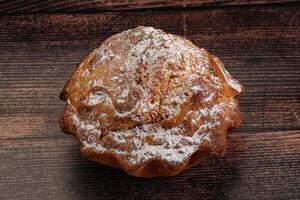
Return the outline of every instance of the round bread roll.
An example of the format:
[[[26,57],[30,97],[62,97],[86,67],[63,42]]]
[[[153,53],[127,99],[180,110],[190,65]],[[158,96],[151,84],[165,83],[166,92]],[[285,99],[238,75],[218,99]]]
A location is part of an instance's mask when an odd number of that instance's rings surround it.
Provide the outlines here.
[[[76,136],[81,144],[80,150],[84,157],[106,165],[122,169],[128,174],[141,177],[172,176],[189,167],[198,163],[205,158],[211,155],[223,155],[227,147],[227,128],[238,127],[241,121],[241,116],[236,98],[242,93],[243,88],[241,84],[230,76],[219,59],[209,53],[204,49],[197,47],[188,40],[179,36],[165,33],[161,30],[150,27],[138,27],[112,36],[103,42],[100,47],[96,49],[79,65],[66,84],[59,97],[67,103],[60,119],[60,126],[64,132]]]

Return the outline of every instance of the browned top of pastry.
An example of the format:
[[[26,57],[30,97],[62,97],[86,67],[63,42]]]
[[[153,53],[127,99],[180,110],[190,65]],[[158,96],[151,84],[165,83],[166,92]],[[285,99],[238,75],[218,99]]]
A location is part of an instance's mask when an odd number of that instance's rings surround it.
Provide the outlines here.
[[[226,132],[229,127],[237,127],[240,122],[240,115],[236,98],[242,91],[242,86],[228,74],[220,61],[205,50],[199,48],[184,38],[149,27],[138,27],[112,36],[102,43],[100,47],[96,49],[81,63],[65,86],[60,97],[67,102],[60,122],[63,130],[78,137],[81,143],[82,153],[88,157],[101,163],[121,168],[128,173],[139,176],[173,175],[192,164],[188,162],[191,156],[200,150],[209,154],[223,154],[226,148]],[[146,172],[147,164],[155,162],[167,169],[172,169],[170,174]]]

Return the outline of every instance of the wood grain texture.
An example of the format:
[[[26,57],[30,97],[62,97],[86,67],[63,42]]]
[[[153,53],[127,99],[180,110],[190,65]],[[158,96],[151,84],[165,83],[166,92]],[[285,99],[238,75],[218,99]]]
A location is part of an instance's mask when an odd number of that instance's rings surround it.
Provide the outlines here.
[[[130,199],[299,199],[300,193],[300,17],[300,5],[283,5],[224,7],[209,9],[198,8],[188,9],[173,9],[118,11],[89,14],[37,14],[10,16],[0,16],[0,199],[118,199],[126,197]],[[229,150],[224,158],[212,158],[174,177],[167,178],[141,179],[130,177],[117,170],[105,167],[83,159],[79,154],[79,146],[74,138],[61,132],[58,125],[58,118],[65,104],[58,99],[60,91],[77,64],[110,35],[139,25],[148,25],[187,37],[200,47],[204,47],[219,57],[231,74],[245,85],[247,91],[240,98],[240,106],[243,116],[242,126],[229,132]],[[25,1],[20,0],[20,9]]]
[[[297,199],[300,194],[300,162],[299,158],[300,144],[299,130],[282,132],[247,134],[249,133],[237,133],[229,135],[230,147],[228,153],[222,158],[213,158],[206,161],[185,171],[174,177],[149,179],[130,177],[118,170],[102,166],[94,162],[88,161],[82,158],[79,153],[78,145],[74,138],[68,137],[52,139],[4,140],[0,140],[0,168],[2,173],[0,184],[1,198],[6,199]]]
[[[115,0],[111,1],[91,0],[49,0],[45,1],[29,0],[2,0],[0,3],[0,14],[11,14],[46,13],[63,13],[86,12],[95,12],[104,11],[121,10],[144,9],[155,8],[194,7],[217,7],[224,6],[247,5],[256,5],[281,3],[294,3],[298,0],[225,0],[227,1],[221,0]]]

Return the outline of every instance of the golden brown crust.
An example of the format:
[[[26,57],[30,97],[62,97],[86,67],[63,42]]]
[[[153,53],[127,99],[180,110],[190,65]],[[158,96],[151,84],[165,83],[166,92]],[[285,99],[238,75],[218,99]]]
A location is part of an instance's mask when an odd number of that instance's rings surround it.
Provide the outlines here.
[[[78,67],[66,84],[59,98],[67,102],[60,120],[60,125],[63,131],[77,137],[81,144],[81,152],[87,158],[109,166],[119,168],[132,175],[144,177],[165,176],[174,175],[212,155],[221,155],[225,153],[227,146],[226,132],[228,128],[240,126],[241,118],[236,97],[242,93],[243,87],[238,81],[232,78],[218,59],[210,54],[204,49],[200,49],[184,38],[166,33],[150,27],[138,27],[113,36],[102,43],[100,47],[92,52]]]

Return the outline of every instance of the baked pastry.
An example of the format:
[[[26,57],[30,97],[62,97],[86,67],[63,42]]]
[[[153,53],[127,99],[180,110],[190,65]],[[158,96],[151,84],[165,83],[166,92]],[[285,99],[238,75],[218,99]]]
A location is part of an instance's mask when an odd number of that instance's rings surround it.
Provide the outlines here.
[[[205,158],[211,155],[223,155],[227,147],[226,133],[228,128],[240,126],[241,118],[236,97],[240,95],[243,89],[241,84],[230,76],[219,59],[209,53],[204,49],[199,48],[186,39],[151,27],[145,27],[141,26],[112,36],[103,42],[100,47],[96,49],[79,65],[66,84],[59,97],[67,103],[60,119],[60,126],[64,132],[75,136],[79,139],[81,146],[81,153],[87,158],[109,166],[120,168],[130,175],[143,177],[166,176],[174,175],[187,168],[198,163]]]

